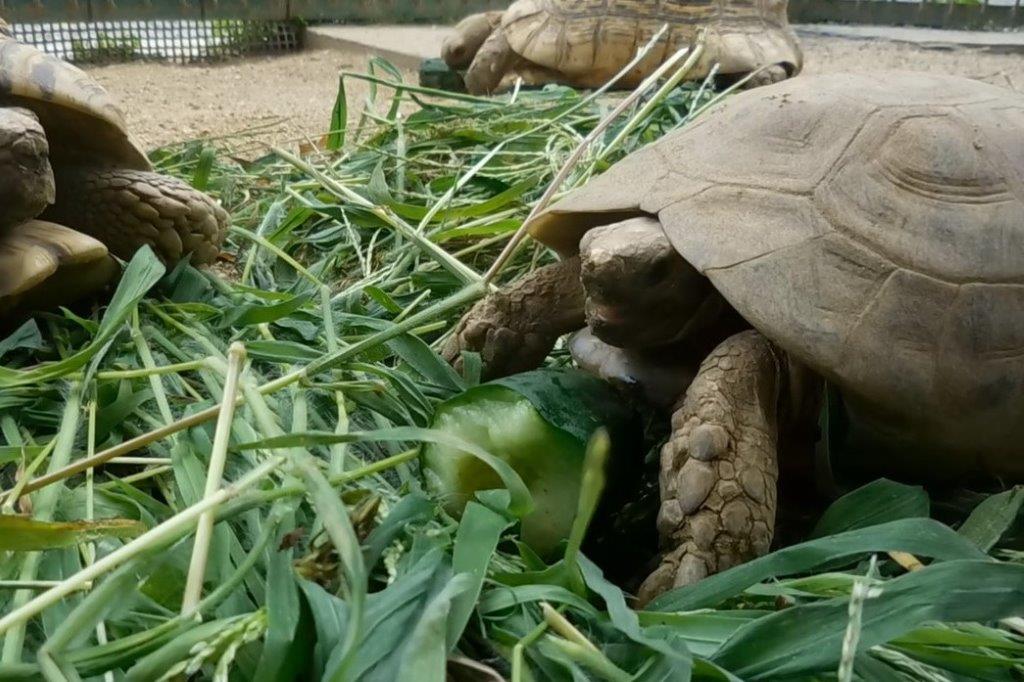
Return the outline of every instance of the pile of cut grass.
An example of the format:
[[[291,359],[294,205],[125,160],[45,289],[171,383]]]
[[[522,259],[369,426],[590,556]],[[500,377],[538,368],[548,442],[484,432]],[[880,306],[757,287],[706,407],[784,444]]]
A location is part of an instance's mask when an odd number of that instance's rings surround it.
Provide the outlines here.
[[[157,152],[157,165],[220,197],[235,217],[221,278],[183,265],[167,274],[147,250],[133,259],[111,303],[99,311],[43,315],[0,343],[0,456],[5,490],[0,566],[0,679],[435,680],[753,680],[1014,680],[1024,675],[1024,640],[1017,616],[1024,608],[1023,555],[1009,551],[1024,495],[1019,489],[985,499],[957,531],[931,518],[925,492],[883,480],[846,496],[825,514],[812,539],[666,596],[639,613],[593,562],[573,551],[551,568],[516,545],[515,515],[526,505],[521,493],[488,492],[456,523],[422,487],[416,454],[419,443],[445,437],[427,428],[435,405],[478,380],[452,371],[433,350],[468,304],[485,290],[480,279],[570,156],[614,106],[614,100],[555,87],[491,100],[434,92],[396,82],[393,70],[377,62],[377,75],[344,75],[326,151],[297,156],[279,149],[253,162],[234,162],[199,142]],[[607,127],[559,186],[575,187],[626,154],[683,125],[718,96],[706,85],[668,85],[640,99]],[[506,264],[503,281],[553,259],[548,250],[528,243]],[[375,84],[367,103],[346,102],[343,82],[365,77]],[[909,573],[888,556],[893,549],[911,553],[929,564]],[[356,127],[343,127],[351,106],[365,109]]]

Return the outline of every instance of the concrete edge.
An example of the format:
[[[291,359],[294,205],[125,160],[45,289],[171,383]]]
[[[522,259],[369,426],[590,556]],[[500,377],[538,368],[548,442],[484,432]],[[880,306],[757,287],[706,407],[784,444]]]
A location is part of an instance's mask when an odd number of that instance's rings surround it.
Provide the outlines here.
[[[980,42],[935,40],[910,40],[898,37],[873,34],[859,35],[840,30],[829,30],[826,24],[819,27],[795,26],[794,31],[798,37],[821,37],[863,41],[880,41],[911,46],[926,50],[950,51],[957,50],[971,50],[999,54],[1024,54],[1024,43],[984,43]]]
[[[418,56],[368,44],[364,42],[322,32],[317,30],[316,26],[311,26],[306,29],[304,47],[308,49],[325,49],[344,50],[367,53],[384,58],[400,68],[414,71],[418,69],[423,59]]]

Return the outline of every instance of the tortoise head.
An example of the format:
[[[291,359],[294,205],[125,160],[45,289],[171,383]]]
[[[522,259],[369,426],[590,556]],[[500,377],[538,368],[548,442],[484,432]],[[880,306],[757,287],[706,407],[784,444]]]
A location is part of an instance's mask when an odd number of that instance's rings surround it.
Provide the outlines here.
[[[678,340],[686,330],[687,325],[712,291],[711,283],[683,258],[670,243],[657,219],[650,217],[640,217],[591,229],[580,240],[581,278],[586,294],[585,310],[588,326],[599,339],[619,348],[653,348]]]
[[[502,12],[489,12],[470,15],[455,25],[452,32],[442,43],[442,58],[451,69],[467,69],[481,46],[500,23]]]
[[[0,225],[7,226],[19,224],[36,216],[55,199],[54,177],[48,158],[48,143],[42,127],[34,113],[25,108],[0,108],[0,208]]]

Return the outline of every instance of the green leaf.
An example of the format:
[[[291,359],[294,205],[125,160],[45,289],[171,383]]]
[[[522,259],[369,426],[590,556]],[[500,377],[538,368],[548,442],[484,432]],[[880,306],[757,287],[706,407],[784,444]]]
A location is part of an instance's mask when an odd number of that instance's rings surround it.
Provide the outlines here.
[[[308,295],[294,296],[288,300],[279,303],[267,305],[255,304],[247,304],[232,308],[225,312],[223,327],[243,327],[269,323],[291,315],[302,308],[312,297]]]
[[[198,162],[193,173],[192,184],[198,191],[204,191],[207,189],[211,172],[216,156],[216,149],[211,146],[204,146],[200,154]]]
[[[294,433],[239,445],[240,450],[288,448],[358,442],[403,442],[416,441],[441,444],[469,453],[483,461],[494,470],[511,494],[510,512],[518,517],[527,514],[533,505],[529,491],[522,480],[508,464],[473,444],[437,430],[414,427],[396,427],[375,431],[340,434],[321,432]]]
[[[738,610],[707,610],[678,613],[672,613],[645,611],[638,613],[639,621],[649,632],[656,632],[661,629],[669,631],[684,642],[694,656],[709,656],[716,652],[732,635],[742,627],[753,621],[771,614],[773,612],[752,609]]]
[[[448,649],[452,648],[458,641],[470,618],[479,598],[488,567],[502,533],[512,524],[512,520],[477,502],[470,502],[463,513],[456,536],[453,552],[453,570],[461,577],[465,576],[467,580],[464,590],[452,598],[447,635]]]
[[[584,556],[580,556],[580,567],[587,586],[604,600],[612,625],[630,639],[662,657],[662,665],[671,669],[671,680],[686,680],[692,673],[692,659],[685,646],[680,642],[673,643],[651,636],[642,629],[637,613],[630,609],[621,590],[604,578],[603,574],[599,568]]]
[[[930,510],[929,497],[922,487],[910,486],[882,478],[848,493],[837,500],[824,512],[811,534],[811,538],[817,538],[906,518],[928,517]]]
[[[289,526],[284,523],[279,531],[277,541],[268,547],[266,602],[268,625],[263,648],[257,667],[256,682],[298,679],[293,666],[301,662],[304,647],[310,642],[296,636],[301,617],[298,586],[292,566],[293,551],[280,549],[280,544]]]
[[[127,672],[124,678],[125,682],[151,682],[158,679],[174,665],[187,658],[194,646],[212,639],[245,616],[236,616],[229,618],[207,621],[187,629],[173,639],[135,663]]]
[[[434,540],[426,539],[420,544],[414,543],[404,566],[399,567],[395,580],[383,591],[370,595],[367,602],[364,634],[349,679],[378,680],[382,682],[401,679],[399,669],[403,663],[406,649],[410,643],[410,635],[424,618],[432,619],[434,614],[428,612],[429,605],[452,583],[452,574],[448,564],[444,545]]]
[[[13,446],[7,445],[5,446],[0,446],[0,465],[13,462],[26,461],[30,461],[43,452],[45,446]]]
[[[380,305],[389,313],[394,314],[398,314],[402,312],[402,307],[383,290],[375,286],[367,286],[363,288],[363,293]]]
[[[433,513],[435,509],[434,503],[419,493],[411,493],[402,497],[382,522],[369,534],[364,543],[364,560],[367,568],[372,569],[377,563],[384,551],[394,540],[397,536],[406,530],[411,523],[429,518]]]
[[[44,342],[35,319],[30,319],[4,339],[0,340],[0,358],[14,350],[40,350],[44,348]]]
[[[139,387],[133,392],[131,382],[122,382],[118,388],[118,397],[112,402],[101,406],[97,416],[96,428],[97,442],[104,442],[113,430],[123,424],[125,420],[139,408],[154,397],[152,389],[148,387]]]
[[[248,354],[254,358],[285,364],[304,364],[322,357],[322,353],[301,343],[281,340],[256,340],[247,342],[246,346]]]
[[[330,151],[337,151],[343,149],[345,142],[348,113],[347,100],[345,84],[345,77],[343,73],[339,78],[338,90],[332,110],[331,115],[329,132],[326,143],[326,148]]]
[[[516,184],[508,189],[485,200],[464,205],[442,209],[433,216],[433,222],[443,222],[455,220],[463,220],[493,214],[537,187],[537,178],[530,178]],[[433,237],[437,242],[452,238],[485,235],[492,235],[496,233],[514,231],[522,221],[501,221],[500,229],[496,230],[494,225],[483,226],[475,232],[456,228],[442,232]],[[396,202],[392,202],[388,205],[396,214],[408,220],[421,220],[427,216],[430,209],[426,207]]]
[[[0,515],[0,551],[36,551],[74,546],[86,542],[106,537],[123,538],[134,538],[146,531],[145,525],[137,521],[128,519],[108,519],[92,521],[58,522],[37,521],[25,516]]]
[[[413,335],[405,334],[390,340],[386,343],[389,349],[401,358],[426,379],[438,387],[453,391],[460,391],[466,388],[465,383],[455,370],[436,353],[421,339]]]
[[[455,614],[454,621],[450,618],[456,606],[455,601],[466,594],[475,594],[474,586],[479,582],[472,574],[462,573],[454,576],[445,588],[427,604],[419,620],[410,635],[408,643],[403,652],[397,680],[422,680],[426,682],[446,682],[446,664],[449,648],[448,636],[456,630],[461,633],[465,623],[458,624],[463,615]]]
[[[367,198],[377,205],[382,206],[387,205],[393,201],[393,200],[382,165],[378,164],[374,169],[370,177],[366,190]]]
[[[647,608],[653,611],[685,611],[714,606],[740,593],[748,587],[765,579],[813,570],[817,567],[840,560],[847,560],[874,552],[900,551],[941,560],[968,559],[982,559],[986,556],[972,543],[936,520],[915,518],[901,520],[817,539],[785,548],[707,578],[696,584],[672,590],[655,599]]]
[[[102,351],[115,334],[119,332],[123,323],[135,308],[144,295],[158,282],[165,272],[165,267],[147,244],[135,254],[125,271],[114,295],[103,317],[96,334],[87,345],[60,361],[41,364],[28,370],[17,370],[0,367],[0,388],[9,388],[17,386],[42,384],[85,367],[96,355]]]
[[[315,626],[316,634],[314,653],[314,667],[317,672],[315,679],[320,679],[327,668],[333,651],[343,640],[348,621],[348,608],[343,601],[329,594],[320,586],[309,581],[301,580],[299,584],[306,602],[310,609]]]
[[[990,496],[977,505],[970,515],[959,528],[959,533],[973,542],[981,549],[986,552],[996,545],[1005,532],[1011,527],[1019,516],[1024,505],[1024,486],[1017,486],[1010,490]]]
[[[597,609],[584,598],[560,586],[547,584],[529,584],[520,586],[499,586],[485,592],[477,605],[478,612],[484,616],[519,607],[526,603],[543,601],[555,604],[564,604],[590,617],[596,617],[598,613]]]
[[[927,622],[988,621],[1024,614],[1024,566],[990,561],[949,561],[907,574],[880,586],[878,595],[866,599],[863,605],[858,651],[864,651],[884,643]],[[739,630],[713,657],[713,661],[746,680],[773,680],[782,677],[832,670],[838,663],[848,622],[848,599],[834,599],[824,602],[794,606],[753,622]]]

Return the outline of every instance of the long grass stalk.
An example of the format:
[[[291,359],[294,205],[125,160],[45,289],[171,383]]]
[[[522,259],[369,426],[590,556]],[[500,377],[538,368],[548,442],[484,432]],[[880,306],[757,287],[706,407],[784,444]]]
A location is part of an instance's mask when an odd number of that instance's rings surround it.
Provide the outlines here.
[[[154,550],[178,536],[179,531],[194,524],[204,512],[238,496],[247,489],[255,485],[281,466],[286,461],[284,456],[275,456],[257,466],[241,478],[210,496],[176,514],[125,545],[88,566],[41,594],[21,604],[0,619],[0,634],[5,634],[23,626],[30,619],[70,594],[81,589],[84,584],[93,581],[122,564],[137,557],[146,552]]]
[[[78,427],[82,402],[82,385],[77,382],[72,382],[64,409],[62,420],[50,460],[50,468],[56,470],[60,468],[69,460]],[[27,620],[13,620],[8,628],[0,628],[0,634],[5,635],[1,663],[6,664],[20,663],[25,637],[25,628]],[[40,492],[33,501],[33,517],[38,520],[49,521],[53,519],[61,489],[56,487]],[[31,581],[36,579],[43,552],[36,551],[23,555],[22,564],[19,574],[19,580]],[[32,597],[29,590],[21,590],[16,592],[11,602],[12,613],[26,608],[41,597]],[[55,587],[48,591],[60,589]]]
[[[391,339],[415,329],[425,322],[431,321],[480,297],[483,293],[483,285],[472,285],[389,328],[370,335],[361,340],[280,377],[263,384],[255,389],[262,395],[274,393],[318,372],[327,370]],[[91,467],[99,466],[116,457],[122,456],[188,428],[200,425],[214,419],[219,413],[219,406],[214,406],[180,418],[175,421],[100,452],[92,457],[87,457],[26,483],[23,488],[24,493],[32,492],[80,473]],[[244,400],[244,396],[238,396],[239,404]]]
[[[204,498],[213,497],[221,486],[237,400],[239,376],[246,357],[245,345],[236,341],[229,350],[224,389],[210,457],[205,485]],[[198,520],[190,565],[182,601],[181,611],[184,616],[194,612],[201,596],[215,520],[215,510],[211,508],[202,514]]]
[[[605,116],[575,149],[560,169],[541,197],[533,207],[520,228],[513,236],[483,277],[485,283],[489,283],[500,273],[528,233],[533,221],[548,207],[566,180],[592,145],[619,116],[626,111],[660,80],[691,48],[687,47],[680,50],[651,74],[632,92],[618,103],[609,114]]]

